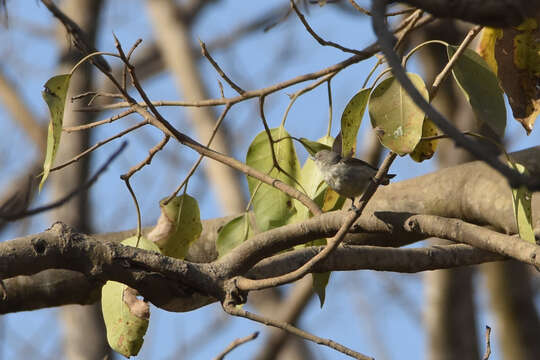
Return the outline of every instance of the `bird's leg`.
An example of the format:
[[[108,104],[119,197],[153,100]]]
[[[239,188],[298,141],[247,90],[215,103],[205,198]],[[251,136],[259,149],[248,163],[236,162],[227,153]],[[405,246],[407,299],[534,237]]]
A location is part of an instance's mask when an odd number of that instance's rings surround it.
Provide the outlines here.
[[[350,206],[349,211],[356,211],[357,209],[355,205],[354,206],[354,202],[355,200],[353,196],[351,199],[350,197],[351,201],[351,208]]]

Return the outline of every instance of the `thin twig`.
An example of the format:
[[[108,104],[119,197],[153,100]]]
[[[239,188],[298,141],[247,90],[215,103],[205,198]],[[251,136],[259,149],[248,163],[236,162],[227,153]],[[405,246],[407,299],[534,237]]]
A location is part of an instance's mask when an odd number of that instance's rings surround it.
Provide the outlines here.
[[[264,106],[265,96],[261,96],[259,99],[259,109],[264,128],[268,138],[270,147],[270,152],[272,157],[273,163],[273,167],[269,170],[267,174],[269,174],[272,170],[276,169],[284,174],[289,178],[301,188],[303,189],[302,185],[298,181],[295,177],[291,175],[284,169],[282,167],[279,162],[274,148],[274,144],[277,143],[277,140],[274,140],[271,134],[271,130],[268,125],[265,115],[264,110]],[[319,214],[323,211],[319,210],[315,214]]]
[[[70,133],[75,131],[79,131],[88,129],[93,128],[99,126],[103,124],[110,123],[124,117],[129,115],[135,112],[136,111],[130,108],[120,113],[103,120],[98,121],[87,124],[77,126],[69,127],[65,127],[61,130],[68,133]]]
[[[381,0],[372,2],[372,22],[374,31],[378,37],[381,50],[384,54],[388,63],[391,67],[394,75],[411,98],[415,103],[435,124],[440,129],[454,140],[456,146],[464,148],[477,158],[485,162],[506,177],[512,187],[517,187],[521,185],[525,185],[531,190],[535,190],[540,189],[540,179],[521,174],[504,164],[495,156],[485,153],[483,148],[468,139],[453,125],[441,114],[428,103],[415,87],[404,71],[399,58],[393,49],[393,36],[388,30],[385,23],[383,15],[387,5],[387,0]]]
[[[228,77],[217,63],[212,57],[207,50],[205,43],[203,42],[199,39],[199,43],[202,51],[202,55],[207,58],[212,65],[221,77],[237,92],[241,95],[243,95],[246,91],[237,85]]]
[[[193,107],[205,107],[223,105],[229,104],[233,105],[246,100],[262,96],[266,96],[299,83],[316,79],[331,73],[337,73],[351,65],[369,58],[379,51],[378,45],[374,43],[361,50],[362,55],[354,55],[343,61],[318,71],[298,76],[277,84],[255,90],[246,91],[243,95],[229,98],[222,98],[193,101],[154,101],[150,103],[155,107],[170,106]],[[111,104],[77,109],[77,111],[89,112],[131,107],[132,103],[128,101]],[[396,27],[393,32],[400,34],[400,37],[407,33],[404,29],[410,23],[410,19],[415,16],[415,12]],[[434,20],[433,16],[426,16],[414,24],[413,30],[419,28]],[[136,104],[146,108],[146,103],[143,101]],[[116,80],[109,74],[105,74],[114,83]]]
[[[442,71],[438,74],[429,90],[429,96],[430,102],[435,97],[439,89],[441,84],[450,72],[453,67],[458,60],[478,33],[482,30],[482,26],[477,25],[472,28],[467,34],[465,38],[460,45],[454,54],[445,66]]]
[[[236,339],[232,342],[219,354],[215,357],[214,356],[214,360],[220,360],[224,359],[226,355],[239,346],[244,344],[257,338],[259,334],[258,330],[250,335],[245,337]]]
[[[488,360],[491,354],[491,345],[490,340],[491,328],[488,326],[486,326],[485,333],[485,339],[486,347],[485,352],[483,358],[483,360]]]
[[[281,125],[284,126],[289,112],[292,106],[298,97],[314,89],[323,83],[328,81],[329,82],[336,73],[331,73],[322,77],[318,80],[307,86],[297,91],[293,95],[289,95],[290,101],[289,105],[287,107],[282,120]],[[331,105],[331,98],[329,98],[329,102]]]
[[[138,46],[138,45],[142,43],[142,39],[140,38],[138,39],[137,39],[129,51],[126,58],[129,63],[129,59],[130,60],[132,54],[134,51]],[[126,90],[127,92],[127,67],[128,66],[124,65],[122,75],[122,85],[125,91]]]
[[[331,86],[331,82],[332,78],[330,77],[327,82],[328,103],[329,111],[329,117],[327,131],[326,136],[330,136],[332,126],[332,122],[333,118],[332,119],[333,113],[332,94]]]
[[[318,344],[324,345],[356,359],[367,360],[374,360],[370,357],[355,351],[329,339],[324,339],[293,326],[285,322],[277,321],[271,318],[264,317],[247,311],[237,307],[231,302],[225,301],[223,304],[223,309],[231,315],[246,318],[260,323],[278,328],[300,337]]]
[[[57,19],[61,22],[68,33],[72,38],[73,43],[77,49],[78,49],[85,55],[96,52],[96,49],[89,43],[87,36],[81,28],[70,18],[57,7],[52,0],[41,0],[41,1]],[[93,58],[90,61],[107,73],[111,72],[111,68],[103,56],[100,55]]]
[[[336,48],[340,50],[348,53],[352,53],[357,55],[361,55],[364,53],[358,50],[346,48],[336,43],[322,39],[311,27],[308,23],[304,16],[299,10],[296,6],[295,2],[292,0],[290,0],[291,7],[295,12],[302,23],[308,32],[317,42],[323,46],[330,46]]]
[[[142,167],[146,165],[150,165],[152,160],[154,156],[158,151],[162,150],[167,143],[169,141],[170,137],[169,135],[165,135],[163,139],[157,144],[149,150],[149,153],[145,160],[142,161],[138,164],[132,167],[127,173],[122,175],[122,177],[125,177],[130,178],[135,172],[139,171]]]
[[[61,206],[70,200],[74,196],[81,192],[86,190],[92,186],[96,182],[99,177],[107,168],[114,159],[125,149],[127,145],[127,141],[124,141],[120,146],[105,162],[90,179],[81,186],[76,188],[62,198],[50,204],[39,207],[29,210],[24,211],[14,214],[0,214],[0,218],[1,218],[7,221],[12,221],[16,220],[50,210],[57,207]]]
[[[51,172],[59,170],[79,160],[86,155],[111,141],[121,137],[132,131],[137,129],[149,123],[147,121],[143,121],[136,124],[129,128],[124,130],[117,134],[97,143],[74,157],[66,162],[60,165],[54,167],[50,169]]]
[[[142,227],[141,222],[141,214],[139,204],[136,196],[131,186],[129,181],[129,177],[121,174],[120,178],[124,181],[127,188],[131,196],[134,203],[136,209],[137,219],[137,229],[136,233],[137,241],[135,247],[138,247],[142,232],[141,231]]]
[[[198,159],[195,163],[191,168],[185,178],[182,182],[167,199],[164,200],[164,204],[166,204],[178,194],[178,193],[187,183],[198,167],[205,156],[201,154]],[[205,147],[210,147],[217,132],[226,115],[232,106],[232,105],[228,104],[223,111],[217,121],[213,129],[210,137]]]
[[[385,14],[386,17],[397,16],[407,14],[412,12],[415,11],[415,8],[409,8],[392,12],[390,12]],[[365,15],[372,16],[371,12],[357,4],[355,0],[349,0],[349,1],[354,8]]]
[[[107,97],[121,99],[123,100],[123,96],[121,94],[115,93],[111,93],[100,91],[88,91],[71,97],[71,101],[73,102],[75,100],[81,99],[85,97],[92,96],[87,104],[89,107],[94,102],[96,98],[101,97]]]

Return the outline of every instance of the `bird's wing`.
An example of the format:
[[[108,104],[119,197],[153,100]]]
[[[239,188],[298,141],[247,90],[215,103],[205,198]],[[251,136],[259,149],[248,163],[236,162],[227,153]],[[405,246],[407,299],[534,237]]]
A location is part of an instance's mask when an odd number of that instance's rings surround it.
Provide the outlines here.
[[[346,164],[348,165],[357,166],[366,166],[376,171],[379,169],[366,162],[360,159],[350,157],[348,158],[342,158],[341,161]]]

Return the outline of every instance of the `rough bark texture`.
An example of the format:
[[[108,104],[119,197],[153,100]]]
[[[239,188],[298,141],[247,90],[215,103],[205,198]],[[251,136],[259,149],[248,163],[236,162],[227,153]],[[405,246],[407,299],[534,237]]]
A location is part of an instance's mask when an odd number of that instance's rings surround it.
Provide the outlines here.
[[[60,318],[63,326],[63,346],[64,356],[69,359],[101,359],[110,352],[105,335],[105,329],[99,304],[87,306],[72,305],[61,308]],[[76,22],[87,35],[88,39],[93,46],[95,40],[102,1],[88,0],[70,0],[62,2],[62,9],[66,15]],[[89,232],[91,227],[90,220],[90,211],[87,192],[82,192],[65,205],[51,212],[51,219],[62,221],[80,231]],[[79,161],[51,176],[52,199],[58,199],[68,191],[82,184],[88,178],[89,157],[85,157]],[[63,134],[62,140],[58,153],[57,164],[66,161],[89,147],[90,131]],[[59,23],[57,36],[61,49],[61,62],[58,73],[67,73],[82,56],[71,44],[63,26]],[[80,68],[74,75],[70,83],[70,92],[68,96],[78,94],[92,88],[93,79],[90,64]],[[69,100],[65,109],[64,126],[71,126],[80,125],[91,121],[93,115],[71,111]]]

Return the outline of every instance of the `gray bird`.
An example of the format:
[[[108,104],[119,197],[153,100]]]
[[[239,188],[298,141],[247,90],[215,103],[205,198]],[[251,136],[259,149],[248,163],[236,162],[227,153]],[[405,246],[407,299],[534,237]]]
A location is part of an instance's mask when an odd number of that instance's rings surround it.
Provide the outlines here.
[[[342,158],[340,154],[327,150],[321,150],[314,155],[313,159],[320,171],[326,183],[335,191],[342,196],[349,198],[353,201],[354,208],[354,198],[364,192],[367,188],[371,180],[375,175],[378,169],[374,167],[362,160],[354,158]],[[387,185],[389,181],[396,174],[387,174],[383,180],[381,185]]]

